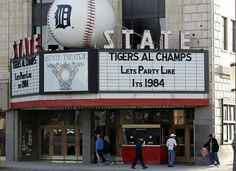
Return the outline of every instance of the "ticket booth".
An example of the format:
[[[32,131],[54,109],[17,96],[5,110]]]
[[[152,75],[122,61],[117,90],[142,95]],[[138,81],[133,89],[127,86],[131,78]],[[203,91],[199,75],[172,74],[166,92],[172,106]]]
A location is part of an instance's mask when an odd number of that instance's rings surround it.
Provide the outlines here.
[[[122,149],[122,161],[125,163],[131,163],[133,160],[135,156],[135,144],[138,139],[142,139],[143,141],[143,156],[146,164],[147,163],[166,163],[167,159],[167,149],[166,147],[161,145],[161,128],[159,124],[134,124],[132,125],[122,125],[123,142]]]

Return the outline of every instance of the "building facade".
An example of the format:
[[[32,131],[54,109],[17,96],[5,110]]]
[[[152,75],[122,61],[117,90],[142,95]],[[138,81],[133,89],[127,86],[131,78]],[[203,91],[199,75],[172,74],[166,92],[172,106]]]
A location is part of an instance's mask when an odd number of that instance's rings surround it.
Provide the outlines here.
[[[233,153],[231,145],[233,138],[235,118],[235,93],[231,92],[230,81],[230,64],[235,62],[235,1],[231,0],[228,4],[216,0],[212,1],[202,0],[195,1],[187,0],[149,0],[149,4],[141,0],[110,0],[116,15],[116,25],[113,37],[115,49],[104,49],[103,45],[99,45],[95,48],[81,49],[72,49],[61,46],[52,37],[47,27],[47,12],[52,1],[25,1],[1,1],[1,35],[2,39],[0,68],[1,98],[2,111],[6,119],[6,160],[12,161],[25,160],[31,160],[82,161],[86,163],[91,162],[94,149],[94,135],[98,133],[109,136],[112,145],[111,152],[116,161],[127,163],[131,162],[135,140],[142,137],[145,141],[144,150],[145,160],[150,163],[166,163],[166,153],[165,142],[170,133],[176,133],[179,146],[176,156],[176,162],[193,163],[207,163],[206,158],[201,157],[199,151],[208,139],[208,134],[213,132],[220,145],[219,157],[222,163],[232,163]],[[86,66],[82,73],[74,84],[69,84],[66,73],[57,79],[52,71],[54,56],[65,59],[68,54],[74,56],[72,61],[76,62],[75,55],[80,59],[81,66]],[[13,42],[40,33],[42,37],[42,51],[14,59]],[[144,30],[150,30],[154,44],[154,49],[139,49],[142,36]],[[144,69],[159,64],[152,61],[153,57],[162,58],[161,70],[163,79],[159,80],[155,79],[155,70],[144,71]],[[123,29],[133,29],[135,33],[131,37],[131,49],[125,49],[125,40],[121,33]],[[186,33],[189,42],[185,42],[191,49],[181,49],[181,33]],[[183,56],[186,62],[173,62],[171,54]],[[143,77],[145,81],[133,81],[131,86],[124,83],[127,78],[131,80],[139,79]],[[132,66],[137,67],[140,75],[131,73]],[[114,54],[114,60],[108,60],[110,54]],[[58,60],[57,62],[61,65],[67,60]],[[137,60],[132,61],[129,54]],[[116,58],[121,64],[113,62]],[[122,74],[116,73],[117,67]],[[60,84],[64,77],[67,81]],[[117,56],[118,52],[124,56]],[[193,60],[188,61],[187,56]],[[69,86],[70,90],[64,88]],[[172,80],[176,80],[173,85]]]

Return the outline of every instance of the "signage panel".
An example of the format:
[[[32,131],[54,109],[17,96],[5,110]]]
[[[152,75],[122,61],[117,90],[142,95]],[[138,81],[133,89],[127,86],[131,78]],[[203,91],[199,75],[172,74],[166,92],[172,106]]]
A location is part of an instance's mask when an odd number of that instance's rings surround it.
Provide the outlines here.
[[[146,92],[150,91],[165,92],[204,92],[208,91],[207,84],[208,84],[207,75],[207,59],[206,52],[186,51],[153,51],[129,50],[117,50],[112,51],[99,51],[99,91],[133,91]]]
[[[81,91],[88,91],[88,52],[69,52],[65,53],[56,53],[44,54],[44,92],[60,92]]]
[[[39,72],[39,55],[36,55],[28,57],[15,59],[11,61],[11,95],[13,96],[24,95],[28,94],[39,93],[39,77],[40,79]]]

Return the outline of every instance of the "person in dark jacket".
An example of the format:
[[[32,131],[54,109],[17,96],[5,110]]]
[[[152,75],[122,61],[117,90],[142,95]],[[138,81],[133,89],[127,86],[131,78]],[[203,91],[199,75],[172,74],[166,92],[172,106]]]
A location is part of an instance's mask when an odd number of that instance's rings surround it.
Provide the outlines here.
[[[112,161],[112,157],[110,152],[111,150],[110,141],[108,136],[104,136],[104,148],[103,152],[106,160],[107,162],[107,164],[113,165],[114,163]]]
[[[136,144],[135,151],[135,157],[132,163],[132,164],[131,168],[134,169],[135,169],[135,164],[136,166],[138,159],[140,161],[143,168],[144,169],[148,168],[149,167],[145,166],[143,159],[142,150],[142,141],[139,139]]]
[[[93,163],[94,161],[94,165],[97,165],[97,160],[98,160],[97,156],[96,147],[97,133],[95,131],[95,136],[94,140],[95,144],[94,156],[93,159],[94,157]]]
[[[219,159],[217,153],[219,150],[219,145],[217,141],[213,136],[212,134],[209,134],[209,138],[208,142],[203,146],[207,148],[208,148],[209,152],[209,155],[210,163],[212,166],[216,165],[214,166],[219,166],[220,164]]]

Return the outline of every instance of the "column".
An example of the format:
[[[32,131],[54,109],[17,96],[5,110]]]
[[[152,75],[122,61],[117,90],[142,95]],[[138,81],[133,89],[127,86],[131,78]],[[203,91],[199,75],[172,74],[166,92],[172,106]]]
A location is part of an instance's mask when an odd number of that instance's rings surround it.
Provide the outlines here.
[[[18,128],[18,111],[14,110],[13,110],[6,112],[6,160],[9,161],[18,161],[19,151],[19,146],[18,139],[19,141]]]
[[[91,163],[92,161],[93,148],[92,148],[94,144],[94,133],[93,128],[94,128],[93,111],[91,110],[85,110],[83,111],[82,112],[82,146],[82,153],[83,163]]]

